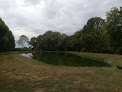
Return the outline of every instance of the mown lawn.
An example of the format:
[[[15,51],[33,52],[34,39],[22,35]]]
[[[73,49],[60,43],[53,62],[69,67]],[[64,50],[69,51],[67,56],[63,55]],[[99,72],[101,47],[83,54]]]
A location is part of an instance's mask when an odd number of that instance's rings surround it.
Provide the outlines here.
[[[112,67],[72,67],[58,66],[54,66],[48,65],[32,59],[24,57],[14,53],[15,54],[8,53],[0,54],[0,92],[122,92],[122,70],[120,70],[116,68],[116,64],[122,64],[122,55],[99,54],[92,53],[74,52],[73,52],[68,52],[79,56],[82,56],[90,58],[97,60],[102,60],[106,59],[116,63],[111,66]]]

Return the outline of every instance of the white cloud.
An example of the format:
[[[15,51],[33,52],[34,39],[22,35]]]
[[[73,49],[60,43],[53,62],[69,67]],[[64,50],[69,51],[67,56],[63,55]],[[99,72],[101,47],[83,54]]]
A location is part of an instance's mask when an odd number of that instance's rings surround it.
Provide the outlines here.
[[[34,36],[39,36],[37,35],[42,34],[48,30],[58,31],[62,33],[65,33],[69,35],[73,34],[76,31],[81,29],[86,23],[89,18],[97,16],[100,17],[105,18],[105,16],[106,12],[110,10],[113,7],[118,7],[122,5],[122,1],[120,0],[84,0],[86,1],[82,0],[0,0],[0,16],[6,23],[12,31],[16,39],[17,40],[19,36],[23,35],[23,34],[29,37],[30,38]]]

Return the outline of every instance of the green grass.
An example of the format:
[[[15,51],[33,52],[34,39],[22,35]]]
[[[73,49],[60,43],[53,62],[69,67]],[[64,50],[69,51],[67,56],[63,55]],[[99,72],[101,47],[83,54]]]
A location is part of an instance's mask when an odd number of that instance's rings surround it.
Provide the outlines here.
[[[122,70],[117,69],[116,66],[118,64],[122,64],[122,55],[103,54],[93,53],[73,52],[67,52],[69,53],[76,54],[74,55],[85,57],[103,61],[106,59],[108,59],[116,63],[109,67],[75,67],[57,66],[53,66],[42,63],[35,60],[18,55],[17,52],[11,52],[13,53],[8,53],[0,54],[0,92],[41,92],[39,91],[44,92],[121,92],[122,90]]]
[[[89,58],[96,60],[101,60],[102,61],[106,60],[106,59],[116,63],[117,64],[122,64],[122,55],[112,54],[106,54],[98,53],[94,53],[80,52],[68,52],[75,55],[84,57]]]

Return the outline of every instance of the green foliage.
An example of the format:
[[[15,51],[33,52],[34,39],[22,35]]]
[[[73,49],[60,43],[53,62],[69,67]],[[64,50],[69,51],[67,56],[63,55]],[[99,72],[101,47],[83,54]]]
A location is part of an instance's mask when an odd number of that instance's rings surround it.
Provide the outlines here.
[[[96,52],[101,53],[119,53],[122,51],[118,49],[121,47],[122,47],[122,7],[118,8],[114,7],[108,12],[107,13],[106,18],[107,16],[106,20],[103,19],[99,17],[94,17],[89,19],[84,27],[80,30],[76,32],[73,35],[69,36],[65,35],[67,34],[61,34],[58,32],[47,31],[46,33],[37,37],[35,37],[31,38],[30,45],[32,45],[33,50],[38,50],[38,51],[42,50],[49,51],[59,51],[57,50],[63,51],[67,49],[67,50],[74,51]]]
[[[106,20],[103,19],[99,17],[90,18],[87,22],[87,24],[79,31],[75,33],[74,34],[74,35],[68,37],[68,42],[67,40],[68,46],[68,50],[77,51],[81,51],[94,52],[98,52],[111,53],[115,52],[119,53],[118,51],[121,46],[122,48],[122,7],[119,8],[121,9],[119,9],[115,7],[113,8],[108,12],[107,11],[107,16]]]
[[[34,51],[37,44],[37,38],[36,37],[32,37],[29,43],[32,47],[33,45],[32,49],[33,48]]]
[[[14,37],[11,31],[8,31],[7,33],[8,41],[7,46],[8,46],[7,50],[9,51],[14,49],[15,47],[15,42]]]
[[[0,52],[9,51],[13,50],[15,48],[15,44],[14,35],[13,37],[12,33],[6,25],[2,20],[0,17]]]
[[[81,41],[82,34],[82,30],[75,32],[74,35],[70,36],[69,37],[67,42],[68,46],[68,50],[71,50],[80,51],[82,47],[82,39]]]
[[[40,50],[52,51],[56,50],[54,51],[59,50],[65,50],[66,46],[66,41],[67,35],[65,34],[61,34],[58,32],[47,31],[45,34],[41,35],[39,35],[36,39],[35,37],[31,38],[30,42],[29,42],[33,47],[34,51],[35,50],[41,51]]]
[[[106,25],[105,26],[108,33],[110,37],[110,42],[111,46],[115,52],[116,54],[117,49],[121,47],[122,47],[122,7],[119,8],[119,9],[115,7],[113,7],[108,13],[107,11],[107,15],[105,16],[107,16]]]
[[[104,48],[108,47],[107,46],[107,38],[106,40],[107,36],[107,35],[104,29],[104,25],[105,23],[103,19],[99,17],[97,17],[89,19],[87,23],[84,27],[82,32],[83,34],[81,38],[83,43],[83,47],[89,52],[101,52],[103,49]]]

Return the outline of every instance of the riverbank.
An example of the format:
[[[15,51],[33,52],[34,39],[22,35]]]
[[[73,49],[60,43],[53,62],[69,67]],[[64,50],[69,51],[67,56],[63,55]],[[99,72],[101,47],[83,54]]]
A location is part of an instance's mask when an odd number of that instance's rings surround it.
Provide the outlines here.
[[[106,59],[111,61],[112,63],[115,62],[111,67],[73,67],[53,66],[42,63],[32,59],[21,56],[15,53],[10,54],[12,53],[2,54],[0,56],[0,92],[14,92],[12,91],[21,92],[121,92],[122,88],[121,89],[122,81],[122,70],[120,70],[116,68],[116,64],[122,64],[122,55],[102,54],[90,53],[72,52],[68,52],[79,56],[82,56],[90,58],[97,60],[104,60]]]

